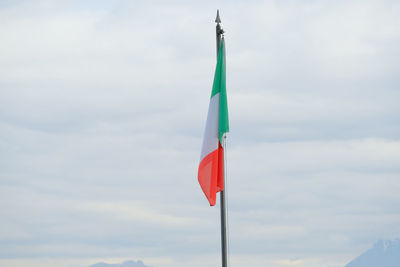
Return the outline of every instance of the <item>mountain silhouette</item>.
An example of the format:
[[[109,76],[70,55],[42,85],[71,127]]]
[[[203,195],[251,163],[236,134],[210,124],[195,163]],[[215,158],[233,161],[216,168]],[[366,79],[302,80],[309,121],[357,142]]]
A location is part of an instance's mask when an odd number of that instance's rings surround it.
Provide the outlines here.
[[[400,267],[400,239],[396,239],[394,240],[381,240],[374,244],[374,246],[350,262],[345,267]]]
[[[94,264],[89,266],[90,267],[150,267],[146,265],[141,261],[139,259],[137,262],[133,261],[127,261],[120,264],[112,264],[102,263],[104,262]]]

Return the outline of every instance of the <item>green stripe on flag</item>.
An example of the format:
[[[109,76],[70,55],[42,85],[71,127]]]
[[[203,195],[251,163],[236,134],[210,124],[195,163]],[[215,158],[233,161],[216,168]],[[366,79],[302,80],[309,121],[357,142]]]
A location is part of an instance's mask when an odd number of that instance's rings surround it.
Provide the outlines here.
[[[219,107],[219,139],[222,145],[222,140],[224,133],[229,132],[228,108],[227,102],[226,85],[226,77],[225,51],[224,38],[222,38],[221,43],[219,50],[218,56],[213,85],[211,96],[212,97],[220,92]]]

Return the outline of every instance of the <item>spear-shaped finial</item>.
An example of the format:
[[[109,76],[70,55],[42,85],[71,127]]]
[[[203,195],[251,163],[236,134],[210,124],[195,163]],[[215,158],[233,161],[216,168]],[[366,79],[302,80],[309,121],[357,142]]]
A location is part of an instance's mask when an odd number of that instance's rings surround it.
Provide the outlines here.
[[[224,31],[221,26],[220,24],[221,22],[219,14],[219,10],[217,8],[217,15],[215,21],[217,23],[216,28],[216,44],[217,56],[218,58],[218,54],[220,46],[221,38],[224,33]]]
[[[220,16],[219,15],[219,11],[217,8],[217,15],[215,21],[217,23],[221,23]]]

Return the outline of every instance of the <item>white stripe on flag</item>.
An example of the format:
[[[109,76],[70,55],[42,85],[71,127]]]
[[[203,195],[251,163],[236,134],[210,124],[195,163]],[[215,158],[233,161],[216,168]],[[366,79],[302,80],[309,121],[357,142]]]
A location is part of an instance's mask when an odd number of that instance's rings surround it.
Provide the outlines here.
[[[218,148],[218,144],[219,140],[218,138],[219,118],[219,103],[220,93],[216,93],[210,100],[205,130],[203,140],[202,150],[201,152],[200,161],[206,156],[210,153]]]

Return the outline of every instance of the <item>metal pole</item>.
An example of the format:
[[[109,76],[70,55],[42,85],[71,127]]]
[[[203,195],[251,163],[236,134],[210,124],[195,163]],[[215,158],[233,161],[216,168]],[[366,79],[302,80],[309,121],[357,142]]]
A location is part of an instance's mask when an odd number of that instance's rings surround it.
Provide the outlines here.
[[[226,212],[225,193],[225,189],[220,192],[220,204],[221,212],[220,210],[221,216],[221,241],[222,261],[222,267],[227,267],[228,261],[227,254],[227,225]],[[224,171],[223,169],[224,177],[224,186],[226,185],[225,180],[225,173],[226,173],[225,169],[226,163],[225,159],[226,145],[226,137],[224,134],[223,139],[223,157]]]
[[[220,204],[221,226],[221,241],[222,263],[222,267],[227,267],[227,234],[226,213],[225,196],[224,191],[226,190],[222,190],[220,193]],[[220,24],[221,22],[219,15],[219,10],[217,10],[217,16],[215,22],[217,23],[216,28],[216,39],[217,57],[218,59],[218,55],[221,41],[221,37],[224,32]],[[222,145],[224,153],[223,154],[224,159],[223,160],[224,168],[223,173],[224,185],[225,187],[225,150],[225,136],[224,134],[223,140],[224,140]]]

